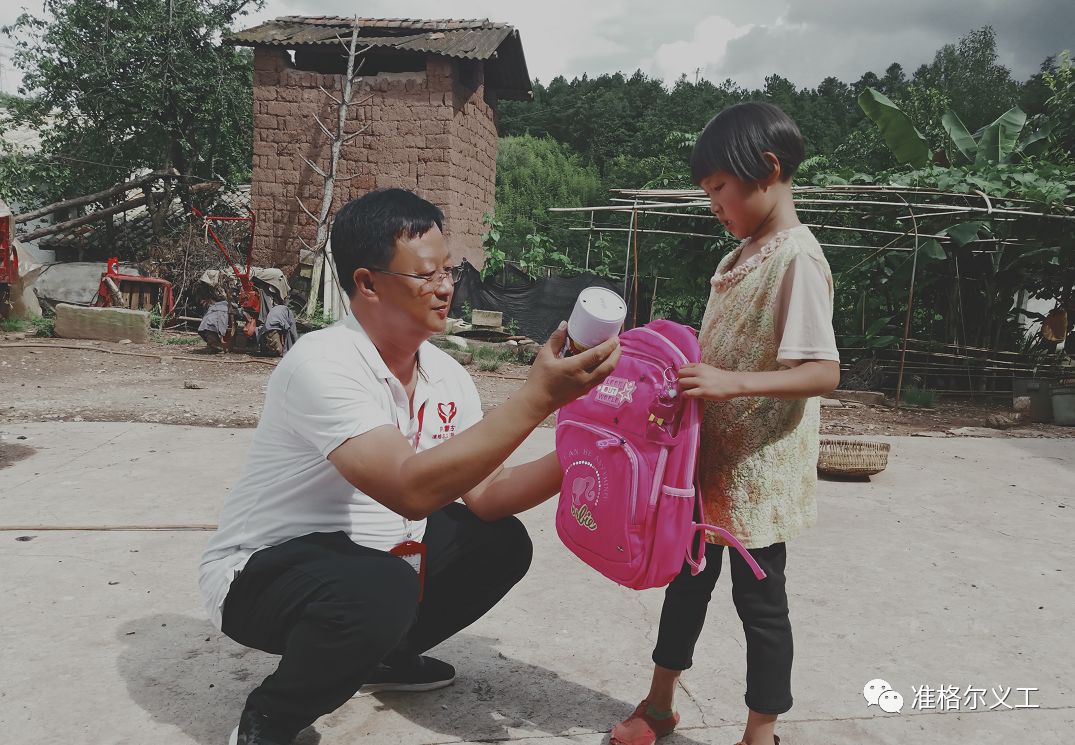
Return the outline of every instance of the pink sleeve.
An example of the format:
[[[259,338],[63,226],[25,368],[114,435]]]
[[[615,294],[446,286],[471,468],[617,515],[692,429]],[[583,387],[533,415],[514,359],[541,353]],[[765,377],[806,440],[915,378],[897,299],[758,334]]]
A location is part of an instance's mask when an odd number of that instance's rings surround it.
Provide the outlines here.
[[[823,360],[840,361],[832,323],[832,278],[823,264],[809,255],[799,255],[789,263],[777,299],[776,323],[778,348],[777,361],[781,364],[790,367],[806,360]]]

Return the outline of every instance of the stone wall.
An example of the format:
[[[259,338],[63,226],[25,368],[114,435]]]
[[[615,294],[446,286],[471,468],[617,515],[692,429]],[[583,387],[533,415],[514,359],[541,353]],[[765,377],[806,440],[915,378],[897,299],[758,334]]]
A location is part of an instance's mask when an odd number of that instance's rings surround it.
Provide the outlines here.
[[[345,202],[375,188],[396,187],[410,189],[442,208],[453,255],[480,266],[484,259],[480,238],[483,215],[494,208],[496,137],[494,105],[485,100],[480,68],[467,85],[460,81],[458,62],[430,55],[425,72],[388,73],[362,80],[352,95],[357,105],[350,106],[346,128],[350,133],[366,126],[365,132],[342,149],[338,173],[351,179],[336,181],[332,212]],[[297,268],[303,238],[312,244],[316,227],[296,202],[296,195],[316,215],[322,198],[322,178],[303,161],[304,156],[327,170],[332,141],[314,121],[315,113],[334,130],[337,106],[318,86],[339,98],[342,76],[295,70],[286,51],[257,47],[254,60],[254,135],[251,201],[257,216],[254,256],[256,265],[281,267],[288,275]]]

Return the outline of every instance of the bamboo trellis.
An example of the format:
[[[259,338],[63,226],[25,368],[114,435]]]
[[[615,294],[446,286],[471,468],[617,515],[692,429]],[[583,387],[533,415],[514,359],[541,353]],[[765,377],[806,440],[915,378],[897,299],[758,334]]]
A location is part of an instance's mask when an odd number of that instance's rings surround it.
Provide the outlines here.
[[[896,385],[896,406],[900,402],[909,343],[919,253],[923,240],[943,240],[949,236],[920,229],[920,221],[941,217],[974,219],[984,217],[997,222],[1028,217],[1075,222],[1075,207],[1064,204],[1047,206],[1025,199],[992,197],[980,191],[965,193],[918,187],[870,185],[831,185],[827,186],[797,186],[792,189],[798,211],[808,216],[807,226],[822,233],[845,232],[878,237],[878,246],[820,241],[826,249],[874,251],[867,260],[885,251],[911,253],[912,269],[907,298]],[[588,213],[588,224],[572,226],[567,229],[589,233],[629,232],[624,267],[629,267],[633,253],[637,264],[637,247],[639,235],[651,234],[718,238],[719,232],[682,231],[639,227],[638,216],[646,214],[669,217],[685,217],[712,225],[716,218],[710,213],[708,196],[701,189],[614,189],[608,205],[550,208],[550,213]],[[977,238],[967,242],[972,253],[994,253],[1001,248],[1039,247],[1034,244],[995,238]],[[905,231],[836,224],[825,218],[858,219],[876,219],[886,213],[899,226],[908,225]],[[629,212],[631,218],[627,227],[597,223],[598,216]],[[991,364],[990,371],[1000,369]]]

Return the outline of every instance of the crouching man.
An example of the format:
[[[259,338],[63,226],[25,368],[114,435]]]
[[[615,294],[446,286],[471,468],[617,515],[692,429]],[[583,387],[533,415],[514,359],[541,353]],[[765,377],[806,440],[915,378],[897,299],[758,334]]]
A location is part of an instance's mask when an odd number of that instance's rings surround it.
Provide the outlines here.
[[[530,564],[532,546],[523,525],[513,516],[558,492],[561,473],[555,454],[509,469],[501,464],[549,414],[603,381],[620,357],[615,340],[571,358],[557,357],[564,331],[557,331],[539,354],[522,389],[483,418],[476,386],[462,366],[426,340],[444,329],[458,271],[442,232],[442,211],[411,192],[393,189],[372,192],[348,203],[336,214],[331,237],[338,278],[350,298],[351,318],[301,338],[273,372],[243,475],[225,499],[219,525],[201,561],[200,587],[213,622],[238,643],[281,656],[278,667],[249,696],[230,742],[242,745],[282,745],[321,716],[335,710],[360,690],[433,690],[454,681],[453,666],[422,654],[480,618],[522,578]]]

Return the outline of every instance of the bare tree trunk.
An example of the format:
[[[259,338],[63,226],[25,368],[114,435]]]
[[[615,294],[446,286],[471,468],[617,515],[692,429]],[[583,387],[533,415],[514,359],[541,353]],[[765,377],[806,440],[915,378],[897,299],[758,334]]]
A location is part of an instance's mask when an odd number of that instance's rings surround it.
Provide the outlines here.
[[[345,45],[348,55],[346,71],[342,81],[341,97],[337,98],[323,88],[321,92],[337,103],[335,131],[330,130],[318,116],[314,117],[315,123],[331,141],[331,152],[328,170],[324,170],[308,158],[303,158],[307,165],[323,179],[323,190],[320,208],[316,216],[296,197],[298,204],[317,226],[314,244],[302,243],[318,255],[318,262],[323,260],[339,287],[339,278],[335,276],[335,264],[325,258],[325,248],[329,235],[329,215],[333,201],[335,181],[346,180],[354,176],[338,177],[338,168],[342,147],[366,131],[368,123],[350,134],[345,130],[348,108],[352,105],[353,85],[361,65],[361,60],[356,67],[356,58],[366,50],[357,50],[360,27],[355,18],[349,44]],[[340,43],[345,44],[340,37]]]

